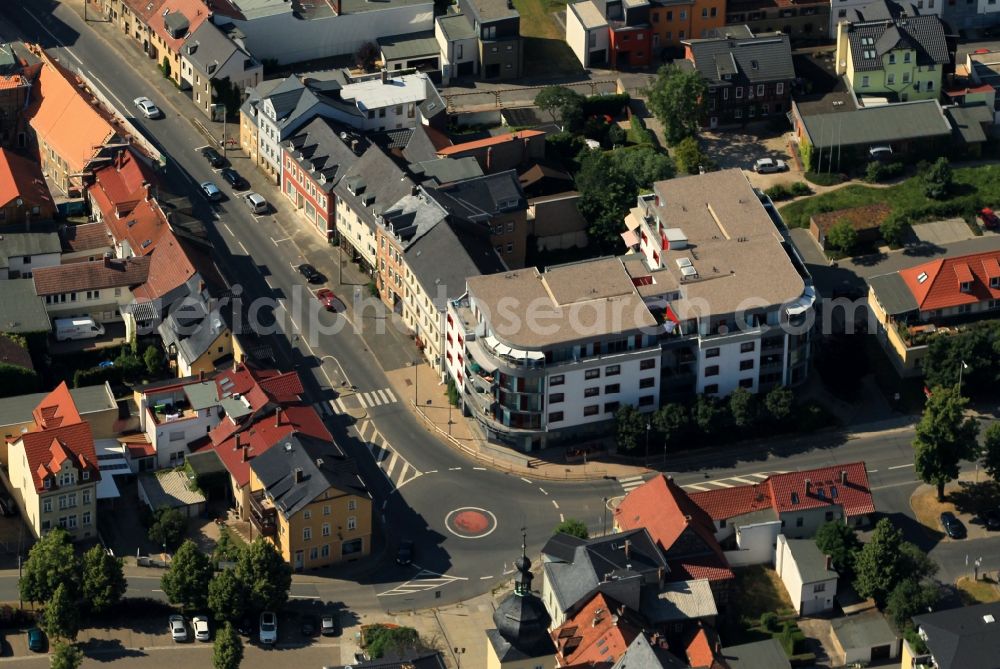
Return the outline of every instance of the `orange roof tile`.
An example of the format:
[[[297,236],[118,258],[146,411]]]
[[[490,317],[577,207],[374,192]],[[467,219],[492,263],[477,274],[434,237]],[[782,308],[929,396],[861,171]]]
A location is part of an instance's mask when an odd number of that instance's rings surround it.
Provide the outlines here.
[[[195,268],[177,237],[168,229],[163,233],[152,252],[148,276],[146,282],[133,291],[134,298],[138,301],[151,301],[162,297],[187,282],[197,272]]]
[[[38,403],[33,412],[34,423],[41,429],[46,429],[58,427],[64,424],[80,423],[81,418],[70,393],[67,383],[63,382]]]
[[[994,264],[1000,257],[1000,251],[990,251],[981,253],[936,260],[903,270],[898,273],[914,297],[920,311],[930,311],[996,299],[1000,299],[1000,288],[995,288],[990,285],[991,272]],[[960,283],[964,281],[971,283],[971,289],[967,292],[962,292]]]
[[[846,516],[851,517],[874,513],[875,509],[869,485],[865,462],[856,462],[847,464],[796,472],[771,475],[767,480],[774,508],[779,512],[840,505],[843,509]]]
[[[103,222],[96,222],[87,224],[69,225],[63,229],[61,235],[64,250],[70,252],[92,251],[112,246],[112,242],[108,228]]]
[[[88,189],[88,193],[102,214],[103,220],[118,243],[127,242],[133,253],[137,255],[146,255],[152,252],[161,237],[170,228],[166,216],[155,199],[151,197],[150,186],[156,182],[156,176],[152,169],[130,151],[120,151],[111,163],[95,170],[95,181]]]
[[[198,29],[202,23],[210,17],[211,11],[202,0],[166,0],[160,4],[156,13],[147,19],[147,24],[164,42],[171,51],[178,53],[188,36]],[[188,20],[188,28],[185,34],[177,38],[172,37],[166,28],[165,19],[167,14],[177,14],[183,15]]]
[[[602,593],[597,593],[573,616],[562,625],[552,630],[551,635],[556,646],[559,666],[586,666],[609,667],[618,660],[641,631],[640,627],[630,620],[620,603]]]
[[[764,483],[717,489],[690,493],[689,498],[714,520],[724,520],[745,514],[766,509],[773,508],[768,488]]]
[[[686,652],[688,663],[693,669],[724,669],[727,665],[717,657],[717,651],[721,654],[721,646],[717,634],[712,630],[700,626],[686,644]]]
[[[0,148],[0,207],[5,207],[19,198],[23,200],[26,207],[38,206],[44,210],[52,210],[54,203],[43,175],[40,164],[13,153],[4,148]]]
[[[37,296],[55,295],[72,290],[76,291],[131,287],[140,285],[147,281],[149,269],[149,257],[131,257],[127,259],[105,259],[38,268],[33,271],[33,279]]]
[[[36,490],[44,490],[45,478],[52,475],[67,459],[76,462],[80,469],[88,471],[90,480],[97,481],[100,477],[99,468],[90,425],[82,420],[69,392],[68,385],[64,381],[32,410],[36,425],[34,429],[21,435],[11,443],[24,448],[29,470],[32,471]],[[53,479],[49,487],[56,488],[57,481]]]
[[[493,146],[522,139],[526,139],[545,134],[543,131],[533,130],[523,130],[512,133],[500,135],[479,140],[457,144],[439,149],[436,153],[440,156],[450,156],[468,151],[486,147]]]
[[[91,106],[72,82],[53,66],[47,63],[42,69],[35,83],[31,102],[25,117],[34,131],[67,165],[71,173],[81,173],[100,148],[115,136],[116,132],[100,113]]]

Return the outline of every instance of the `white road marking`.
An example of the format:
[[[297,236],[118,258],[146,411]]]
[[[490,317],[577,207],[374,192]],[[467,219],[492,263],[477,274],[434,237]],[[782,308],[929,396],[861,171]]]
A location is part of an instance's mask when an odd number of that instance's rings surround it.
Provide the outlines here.
[[[342,400],[339,398],[330,401],[331,406],[334,408],[335,412],[343,414],[343,413],[347,413],[346,407],[343,404]]]
[[[492,574],[487,576],[484,576],[480,577],[480,580],[488,580],[493,578]]]
[[[448,469],[450,470],[448,471],[458,471],[462,469],[462,467],[452,467]]]
[[[25,9],[25,12],[61,47],[82,66],[83,62],[50,31],[33,13]]]
[[[393,451],[388,466],[385,470],[387,476],[391,479],[394,468],[399,459],[400,459],[397,452]]]
[[[430,470],[425,473],[429,474],[434,473],[438,473],[438,470]]]
[[[888,467],[889,470],[893,470],[905,468],[914,467],[914,466],[913,462],[909,464],[900,465],[892,466]]]
[[[389,399],[388,401],[391,402],[395,402],[398,400],[389,388],[386,388],[384,391],[386,395],[387,395]]]
[[[539,488],[540,492],[545,495],[547,496],[548,494],[545,490],[544,488]]]
[[[361,406],[361,408],[367,408],[367,403],[366,405],[364,394],[358,394],[357,396],[359,403]]]
[[[722,481],[711,481],[706,483],[713,485],[716,485],[723,488],[730,488],[735,487],[731,484],[729,484]]]
[[[289,599],[308,600],[317,600],[322,599],[318,596],[312,595],[289,595]]]
[[[554,508],[559,509],[559,506],[556,500],[551,500],[554,507]]]
[[[868,468],[867,473],[871,474],[872,473],[876,473],[880,470],[874,469],[869,469]]]
[[[752,484],[756,482],[754,481],[746,478],[738,477],[731,477],[730,480],[732,480],[740,482],[746,484]]]
[[[474,470],[481,471],[486,471],[487,469],[488,468],[480,467],[473,467]]]
[[[249,255],[248,251],[242,242],[242,241],[237,240],[237,243],[240,248],[244,253],[244,254]]]
[[[560,522],[564,522],[565,521],[564,514],[562,513],[559,514],[560,520]]]
[[[522,481],[526,482],[524,483],[532,484],[532,481],[524,477],[520,477]]]
[[[229,223],[223,223],[223,226],[231,236],[235,236],[228,224]]]
[[[687,484],[680,487],[691,489],[698,491],[706,491],[710,489],[701,485],[693,484]]]

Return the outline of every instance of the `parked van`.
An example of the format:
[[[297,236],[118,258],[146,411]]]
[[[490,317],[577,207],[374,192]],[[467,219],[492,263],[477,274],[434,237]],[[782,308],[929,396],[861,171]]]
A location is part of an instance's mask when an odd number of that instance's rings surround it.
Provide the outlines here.
[[[250,192],[243,197],[253,214],[263,214],[267,213],[269,207],[265,198],[255,192]]]
[[[59,341],[89,339],[99,337],[105,335],[105,329],[102,324],[95,322],[93,318],[85,317],[87,318],[75,318],[55,319],[54,321],[56,340]]]

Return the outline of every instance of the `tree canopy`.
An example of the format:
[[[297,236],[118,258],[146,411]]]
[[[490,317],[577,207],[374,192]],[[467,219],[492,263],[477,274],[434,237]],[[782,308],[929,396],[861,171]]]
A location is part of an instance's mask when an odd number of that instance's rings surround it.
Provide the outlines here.
[[[909,579],[918,583],[930,576],[936,571],[936,565],[914,545],[904,541],[900,530],[893,526],[887,518],[883,518],[877,524],[868,543],[857,552],[855,563],[855,588],[862,597],[872,597],[880,608],[885,606],[890,594],[904,581]]]
[[[153,523],[148,532],[149,539],[158,545],[163,546],[168,550],[176,548],[183,539],[187,524],[187,518],[180,510],[172,508],[161,508],[156,511]]]
[[[94,546],[84,554],[82,562],[82,584],[83,600],[92,612],[103,612],[118,602],[124,597],[127,587],[127,581],[124,575],[122,559],[109,555],[101,546]]]
[[[50,669],[78,669],[82,664],[84,657],[83,652],[75,645],[62,642],[56,642],[53,647],[53,651],[50,660]]]
[[[590,536],[586,524],[579,520],[572,518],[568,518],[556,525],[555,532],[566,534],[577,537],[581,539],[586,539]]]
[[[537,107],[550,114],[553,120],[560,123],[565,130],[573,131],[579,129],[583,123],[584,117],[583,105],[586,98],[573,90],[562,86],[553,85],[542,88],[536,96],[534,102]]]
[[[634,406],[628,404],[620,406],[615,415],[617,430],[617,448],[623,452],[630,452],[645,444],[647,425],[650,421],[649,417],[639,412]]]
[[[845,254],[850,252],[857,243],[858,235],[851,223],[846,221],[841,221],[831,227],[826,236],[826,245],[835,250]]]
[[[982,452],[982,465],[987,474],[996,481],[1000,482],[1000,423],[993,423],[984,430]]]
[[[236,574],[234,569],[224,569],[213,577],[208,585],[207,604],[217,621],[225,621],[238,622],[248,613],[248,595],[247,588]]]
[[[77,602],[69,587],[65,584],[59,584],[52,596],[46,603],[40,625],[49,636],[56,639],[75,640],[80,627],[80,615]]]
[[[247,599],[250,610],[256,611],[281,609],[287,601],[291,583],[292,569],[271,543],[258,537],[241,552],[235,568],[235,575],[247,589]]]
[[[29,552],[27,560],[23,564],[22,574],[19,584],[22,600],[34,602],[45,602],[50,600],[60,584],[65,584],[69,592],[75,597],[79,591],[80,585],[79,562],[68,533],[59,527],[41,537]]]
[[[818,547],[825,555],[829,555],[835,568],[842,577],[849,579],[853,576],[856,552],[860,549],[861,545],[854,530],[841,520],[826,523],[820,527],[815,536],[815,541]]]
[[[366,633],[366,651],[375,660],[390,655],[401,655],[411,650],[420,650],[425,647],[416,630],[409,627],[390,627],[375,625],[368,629]]]
[[[686,138],[696,136],[700,127],[707,87],[700,74],[694,71],[685,71],[668,64],[660,69],[655,80],[647,91],[648,104],[650,109],[663,125],[667,144],[676,145]]]
[[[978,451],[977,438],[980,426],[975,419],[964,415],[964,410],[967,400],[960,395],[957,387],[935,387],[928,399],[921,419],[916,428],[916,435],[913,443],[916,474],[922,481],[936,486],[939,501],[944,499],[944,485],[958,477],[960,460],[973,458]]]
[[[231,624],[227,622],[224,626],[217,631],[213,649],[213,669],[238,669],[244,656],[244,650],[242,641]]]
[[[213,568],[208,556],[202,553],[192,541],[186,540],[175,553],[168,569],[161,578],[161,586],[169,601],[187,610],[200,610],[206,607],[209,584],[213,575]]]

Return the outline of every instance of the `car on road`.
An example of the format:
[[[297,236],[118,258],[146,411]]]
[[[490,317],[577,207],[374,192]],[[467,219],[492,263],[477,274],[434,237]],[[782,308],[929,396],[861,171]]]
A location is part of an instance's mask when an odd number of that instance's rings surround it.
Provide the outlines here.
[[[217,168],[226,166],[227,161],[215,148],[206,145],[201,151],[202,156],[209,162],[211,166]]]
[[[316,615],[307,614],[301,617],[300,628],[301,634],[305,637],[312,637],[317,633],[318,621]]]
[[[306,279],[309,283],[313,284],[324,283],[325,278],[313,265],[306,263],[298,266],[297,269]]]
[[[322,616],[321,621],[321,634],[324,636],[339,636],[341,632],[339,617],[332,613],[327,613]]]
[[[44,652],[46,645],[45,636],[41,629],[36,627],[28,629],[27,633],[28,649],[34,652]]]
[[[1000,529],[1000,509],[995,508],[989,509],[980,514],[980,518],[987,530],[995,531]]]
[[[336,295],[332,290],[325,288],[316,291],[316,298],[323,306],[328,311],[335,311],[336,301]]]
[[[173,640],[179,642],[187,641],[188,637],[187,628],[183,616],[175,614],[169,617],[168,621],[170,633]]]
[[[947,536],[954,539],[961,539],[966,537],[967,533],[965,526],[952,512],[943,512],[940,516],[940,522]]]
[[[225,168],[220,171],[220,174],[226,182],[230,184],[235,190],[240,191],[246,190],[250,187],[248,183],[235,169],[229,168]]]
[[[206,181],[200,184],[200,188],[205,197],[212,202],[216,202],[222,200],[222,193],[214,183]]]
[[[782,160],[769,158],[761,158],[756,161],[753,167],[754,171],[760,174],[774,173],[786,171],[788,168],[787,164]]]
[[[397,549],[396,560],[397,564],[405,566],[411,564],[412,562],[414,551],[414,542],[411,540],[405,539],[407,540],[401,540]]]
[[[147,97],[141,96],[134,100],[135,105],[146,118],[151,119],[159,118],[162,114],[158,107]]]
[[[266,199],[256,192],[250,192],[243,196],[244,200],[253,214],[263,214],[267,213],[269,206]]]
[[[260,643],[270,645],[274,644],[277,639],[277,620],[275,612],[265,611],[260,614],[259,625],[259,639]]]
[[[192,624],[195,640],[207,642],[211,639],[209,627],[209,622],[207,616],[201,615],[192,617]]]

